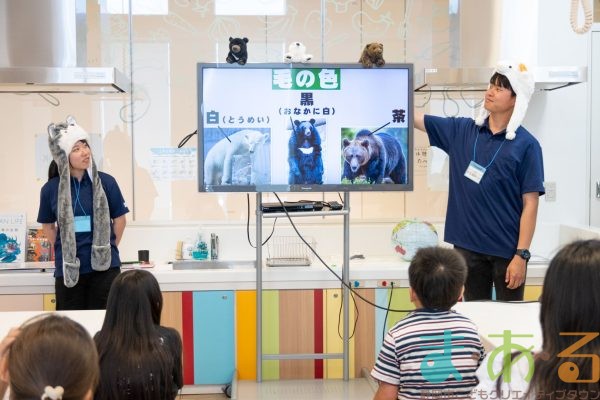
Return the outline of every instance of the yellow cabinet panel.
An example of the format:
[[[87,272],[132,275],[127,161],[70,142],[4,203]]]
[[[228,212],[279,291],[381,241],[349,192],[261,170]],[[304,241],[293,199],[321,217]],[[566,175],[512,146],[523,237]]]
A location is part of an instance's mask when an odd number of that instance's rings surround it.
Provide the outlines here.
[[[324,337],[325,339],[324,348],[325,353],[343,353],[343,311],[341,311],[342,297],[342,291],[339,289],[329,289],[324,291],[325,295],[324,308],[325,306]],[[343,378],[343,363],[341,359],[329,359],[325,361],[324,378],[331,379],[339,379]],[[349,374],[350,378],[355,376],[354,365],[354,337],[349,340],[349,357],[350,359]],[[349,304],[350,310],[350,336],[354,333],[356,327],[355,320],[355,305],[351,297]]]
[[[56,299],[55,294],[44,294],[43,297],[43,310],[46,311],[55,311],[56,309]]]

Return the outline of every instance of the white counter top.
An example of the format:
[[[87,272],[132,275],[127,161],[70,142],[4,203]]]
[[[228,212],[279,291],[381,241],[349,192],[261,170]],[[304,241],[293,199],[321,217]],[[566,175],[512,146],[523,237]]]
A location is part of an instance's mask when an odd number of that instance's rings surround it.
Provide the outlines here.
[[[161,264],[147,269],[155,274],[163,291],[222,290],[256,290],[256,272],[255,268],[174,270],[170,264]],[[263,289],[296,289],[339,288],[340,284],[335,276],[323,266],[315,262],[310,267],[263,267],[262,271]],[[350,284],[358,288],[367,288],[388,287],[390,281],[394,281],[394,287],[408,287],[408,264],[393,257],[383,258],[369,258],[362,260],[352,260],[350,266]],[[28,269],[4,270],[0,269],[0,294],[31,294],[54,293],[54,280],[51,270]],[[527,285],[542,285],[547,264],[530,264],[528,268]],[[341,262],[332,268],[341,278]]]
[[[67,311],[60,311],[52,312],[69,318],[81,324],[88,332],[92,337],[101,329],[105,314],[105,310],[71,310]],[[12,327],[19,327],[25,322],[34,317],[43,314],[48,314],[51,312],[35,311],[15,311],[13,312],[0,312],[0,338],[4,338],[4,337]]]
[[[510,332],[506,339],[513,343],[538,352],[542,345],[542,333],[539,320],[540,302],[508,302],[474,301],[472,302],[459,302],[453,308],[473,321],[478,328],[478,332],[487,351],[490,351],[505,344],[504,332]],[[515,351],[512,347],[509,351]]]

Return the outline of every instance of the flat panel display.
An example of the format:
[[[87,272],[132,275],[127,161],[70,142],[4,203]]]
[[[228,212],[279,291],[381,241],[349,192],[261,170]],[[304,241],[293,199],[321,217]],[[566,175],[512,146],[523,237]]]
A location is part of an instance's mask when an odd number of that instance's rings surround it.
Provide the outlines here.
[[[254,192],[407,191],[413,189],[413,64],[388,64],[381,68],[365,68],[360,64],[254,64],[238,65],[200,63],[197,67],[198,89],[198,163],[199,192]]]

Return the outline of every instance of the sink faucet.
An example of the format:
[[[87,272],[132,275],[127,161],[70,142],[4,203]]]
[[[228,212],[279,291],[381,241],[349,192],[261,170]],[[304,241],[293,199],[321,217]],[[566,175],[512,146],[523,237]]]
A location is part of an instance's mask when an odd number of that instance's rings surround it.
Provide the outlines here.
[[[211,258],[212,260],[216,260],[218,259],[219,245],[219,239],[217,235],[215,233],[211,233],[210,248],[210,252]]]

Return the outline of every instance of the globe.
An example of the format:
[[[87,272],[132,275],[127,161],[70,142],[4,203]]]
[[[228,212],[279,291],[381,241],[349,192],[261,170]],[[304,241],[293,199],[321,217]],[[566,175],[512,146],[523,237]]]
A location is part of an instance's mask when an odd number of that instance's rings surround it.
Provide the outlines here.
[[[436,229],[431,223],[415,220],[403,220],[393,228],[391,238],[395,252],[400,255],[403,260],[408,261],[412,259],[419,248],[425,247],[438,246],[438,237]]]

